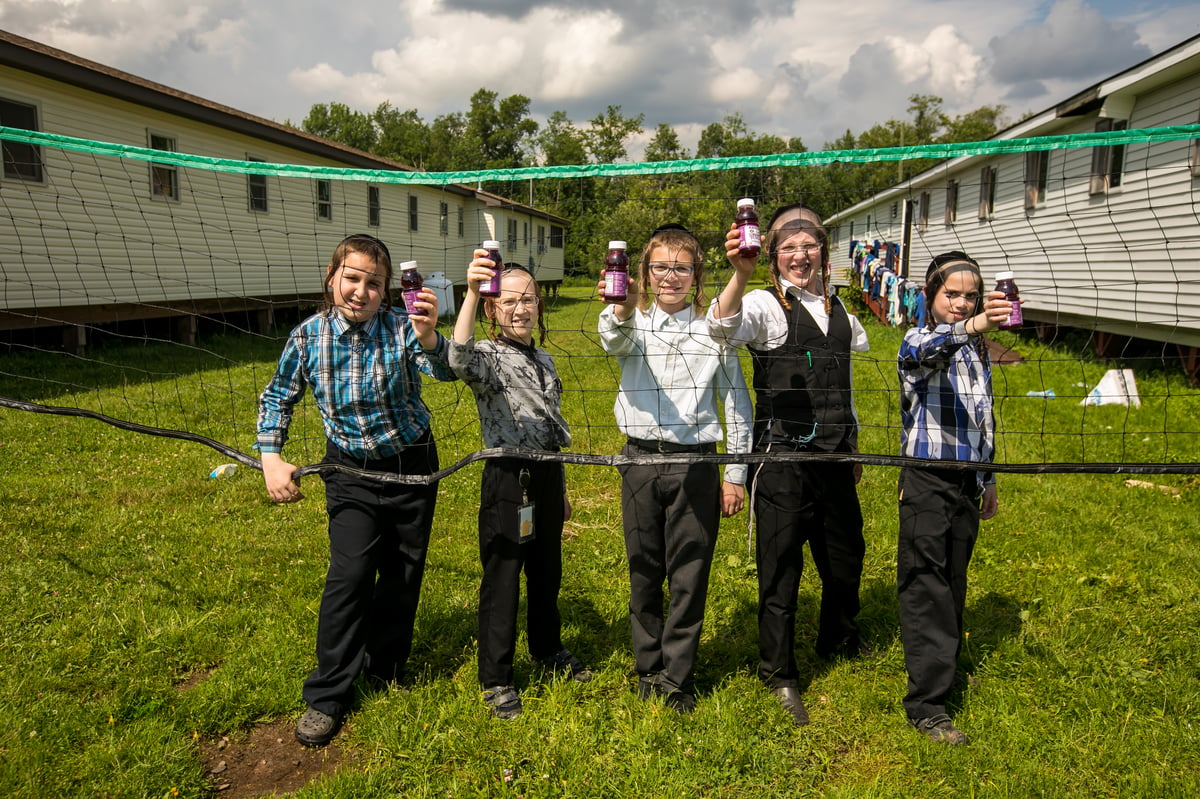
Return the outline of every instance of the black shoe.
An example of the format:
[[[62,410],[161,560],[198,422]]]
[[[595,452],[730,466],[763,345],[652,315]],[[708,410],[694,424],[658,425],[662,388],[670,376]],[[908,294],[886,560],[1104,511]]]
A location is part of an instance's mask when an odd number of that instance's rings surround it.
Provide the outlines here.
[[[657,697],[665,696],[665,692],[660,681],[660,675],[656,674],[645,674],[639,676],[636,688],[636,692],[639,698],[643,700],[648,700]]]
[[[955,727],[951,719],[945,713],[921,719],[909,719],[910,724],[933,741],[951,746],[959,746],[966,745],[969,741],[968,737],[962,731]]]
[[[485,704],[498,719],[513,719],[520,715],[523,709],[519,695],[514,686],[506,685],[504,686],[494,686],[484,689],[482,693],[483,700]]]
[[[691,693],[676,690],[665,693],[665,705],[682,715],[689,715],[693,713],[695,709],[695,698]]]
[[[593,680],[593,674],[583,663],[565,647],[552,656],[541,661],[544,667],[563,677],[569,677],[576,682],[584,683]]]
[[[305,712],[300,719],[295,730],[295,737],[301,744],[311,747],[322,747],[328,744],[337,733],[341,722],[341,717],[326,714],[310,707]]]
[[[819,658],[826,660],[869,658],[876,654],[876,650],[871,646],[861,641],[858,636],[845,639],[837,646],[830,648],[818,646],[816,652]]]
[[[810,720],[799,690],[796,686],[780,686],[772,689],[772,694],[789,713],[797,726],[805,726],[809,724]]]

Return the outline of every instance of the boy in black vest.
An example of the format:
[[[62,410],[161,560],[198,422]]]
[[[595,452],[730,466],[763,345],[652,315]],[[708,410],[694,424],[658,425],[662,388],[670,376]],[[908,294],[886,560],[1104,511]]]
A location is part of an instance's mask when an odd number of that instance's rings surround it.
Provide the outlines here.
[[[735,270],[728,284],[709,309],[710,335],[733,346],[749,346],[753,364],[753,383],[757,398],[754,428],[754,452],[857,452],[857,423],[851,397],[850,353],[869,349],[865,329],[830,290],[828,237],[816,214],[805,206],[791,205],[775,211],[764,238],[769,259],[772,287],[744,293],[757,260],[739,255],[736,225],[727,236],[726,253]],[[862,472],[859,464],[782,460],[763,463],[752,470],[751,495],[757,530],[757,566],[759,589],[759,676],[800,726],[809,722],[800,694],[798,669],[794,651],[795,615],[806,540],[823,586],[816,649],[820,657],[857,656],[861,647],[856,619],[859,609],[859,587],[865,550],[862,515],[855,487]]]

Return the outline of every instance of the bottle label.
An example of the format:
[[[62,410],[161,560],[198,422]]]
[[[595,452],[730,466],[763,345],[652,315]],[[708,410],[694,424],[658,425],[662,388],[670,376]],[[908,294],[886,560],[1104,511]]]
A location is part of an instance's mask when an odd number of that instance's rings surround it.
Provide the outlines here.
[[[624,298],[627,293],[627,289],[628,273],[623,271],[619,272],[615,271],[606,271],[605,276],[605,288],[604,293],[606,297],[613,297]]]
[[[402,295],[404,303],[409,315],[418,316],[424,316],[426,312],[422,309],[417,309],[415,304],[419,299],[420,288],[406,289],[402,291]]]
[[[500,292],[500,274],[499,270],[494,270],[491,278],[484,282],[480,283],[480,294],[487,296],[497,296]]]
[[[761,249],[761,233],[758,225],[750,224],[746,224],[739,227],[739,249],[745,250],[750,249]]]
[[[1020,300],[1013,300],[1011,303],[1011,311],[1009,319],[1005,323],[1005,327],[1015,327],[1023,324],[1023,315]]]

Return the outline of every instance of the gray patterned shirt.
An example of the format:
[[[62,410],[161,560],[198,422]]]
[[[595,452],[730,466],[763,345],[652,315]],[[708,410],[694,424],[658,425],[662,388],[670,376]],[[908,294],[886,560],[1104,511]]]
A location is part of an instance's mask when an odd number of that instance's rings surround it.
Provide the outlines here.
[[[552,357],[543,350],[500,341],[484,340],[476,344],[473,338],[462,345],[448,339],[450,367],[474,392],[480,417],[482,436],[486,447],[507,447],[544,450],[554,450],[569,446],[571,439],[567,424],[561,413],[562,384],[557,375]]]

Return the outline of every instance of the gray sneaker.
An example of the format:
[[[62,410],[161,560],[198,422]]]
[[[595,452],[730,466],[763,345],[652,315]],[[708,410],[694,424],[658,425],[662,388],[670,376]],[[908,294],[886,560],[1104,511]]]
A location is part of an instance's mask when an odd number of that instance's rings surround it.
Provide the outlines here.
[[[518,693],[513,685],[485,687],[482,696],[485,704],[498,719],[512,719],[522,714],[522,704]]]
[[[955,727],[951,719],[945,713],[922,719],[909,719],[910,724],[933,741],[951,746],[959,746],[966,745],[969,741],[968,737],[962,731]]]
[[[295,730],[295,737],[301,744],[311,747],[322,747],[329,743],[336,734],[340,726],[341,717],[328,715],[310,707],[305,712],[300,719]]]

